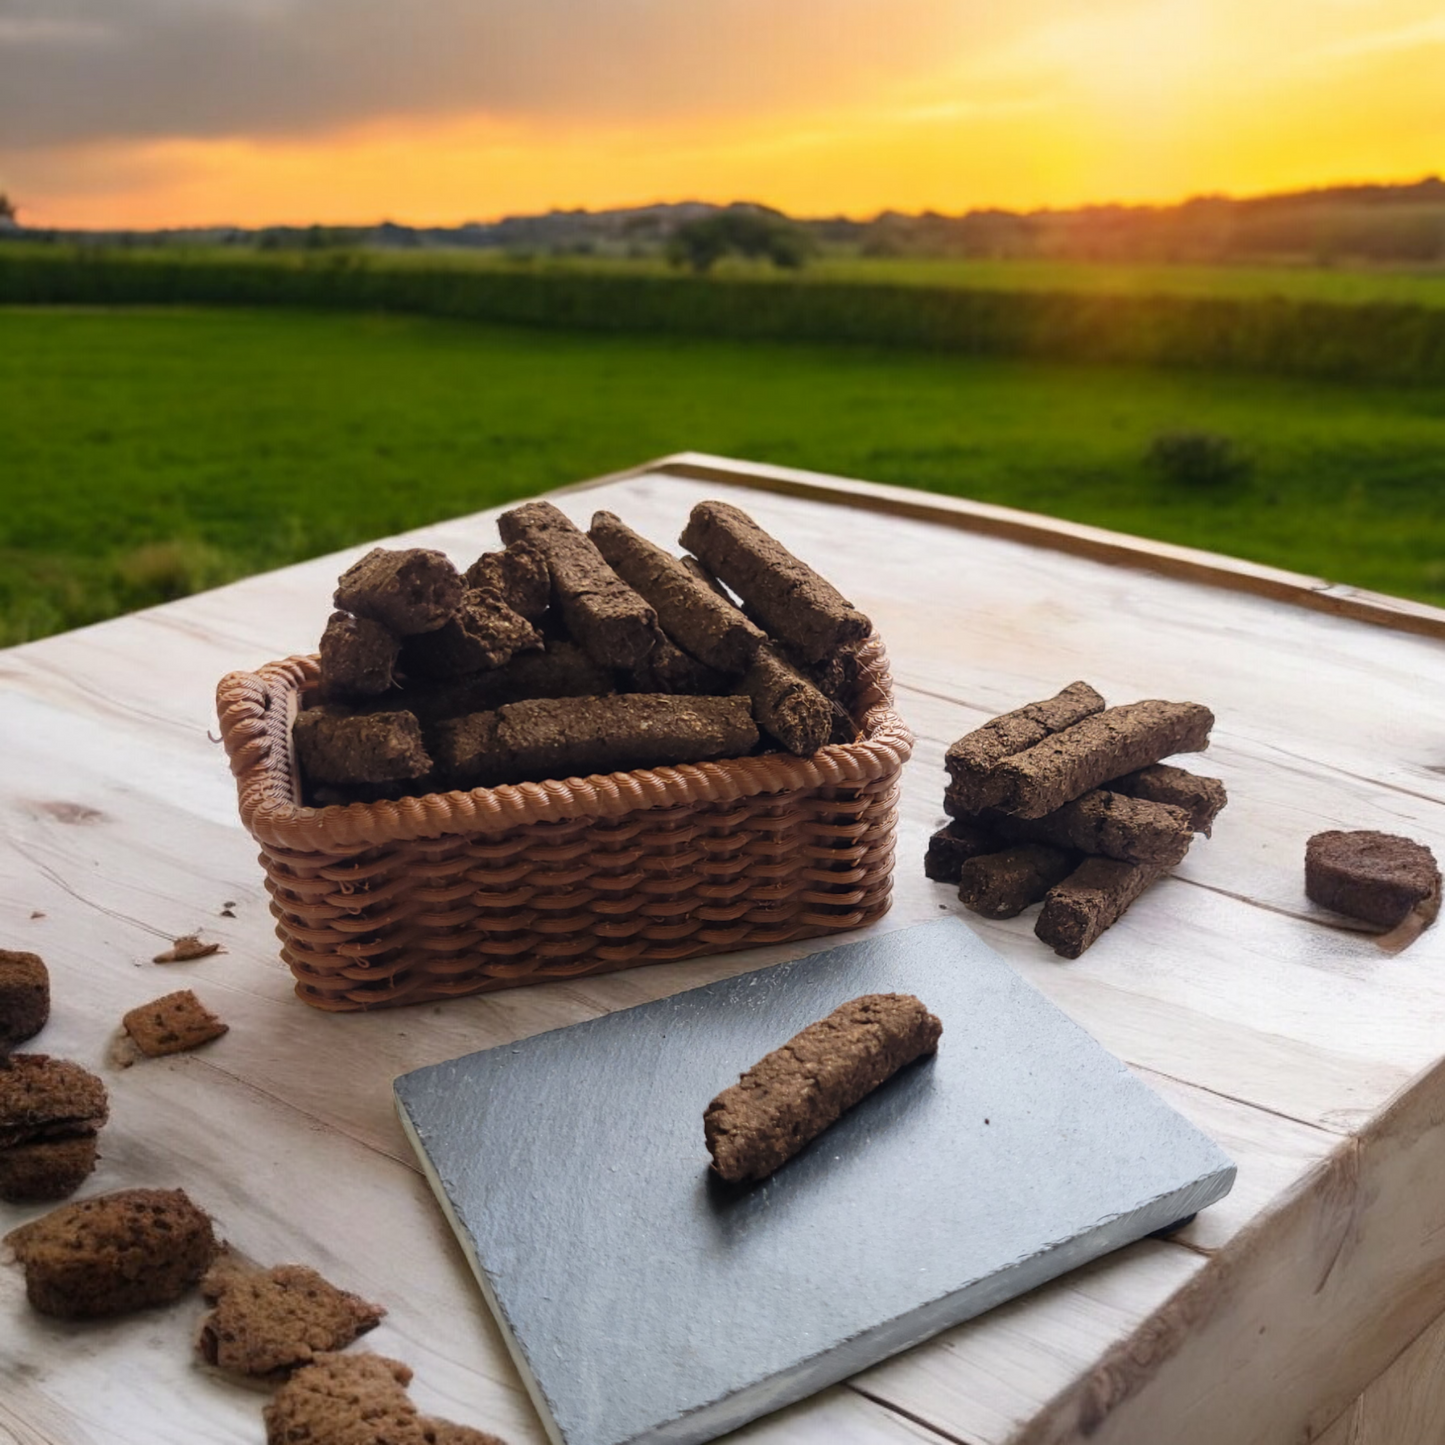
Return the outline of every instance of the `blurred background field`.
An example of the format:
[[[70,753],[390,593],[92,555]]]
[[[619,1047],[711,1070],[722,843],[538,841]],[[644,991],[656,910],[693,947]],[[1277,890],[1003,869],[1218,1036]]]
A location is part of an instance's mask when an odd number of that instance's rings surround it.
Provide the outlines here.
[[[22,641],[348,544],[690,448],[948,492],[1192,545],[1429,602],[1445,603],[1445,188],[1441,170],[1443,28],[1432,0],[1175,4],[990,6],[952,0],[809,6],[569,5],[565,26],[549,8],[423,4],[426,20],[374,0],[236,0],[175,15],[148,0],[79,0],[58,17],[32,3],[0,27],[0,642]]]
[[[953,493],[1225,552],[1421,599],[1445,603],[1445,387],[1274,374],[1265,369],[1106,365],[858,341],[825,343],[629,332],[507,325],[369,310],[233,307],[0,307],[0,434],[6,438],[6,507],[0,521],[0,626],[5,643],[22,641],[345,545],[690,447]]]

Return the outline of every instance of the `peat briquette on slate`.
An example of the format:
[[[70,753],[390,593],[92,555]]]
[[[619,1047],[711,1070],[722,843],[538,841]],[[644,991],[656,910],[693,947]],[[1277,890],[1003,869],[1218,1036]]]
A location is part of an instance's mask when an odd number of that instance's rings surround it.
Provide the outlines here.
[[[866,995],[847,1002],[763,1058],[711,1101],[704,1114],[704,1136],[716,1173],[729,1182],[760,1180],[768,1176],[874,1089],[908,1063],[936,1050],[943,1026],[915,996],[891,993]]]

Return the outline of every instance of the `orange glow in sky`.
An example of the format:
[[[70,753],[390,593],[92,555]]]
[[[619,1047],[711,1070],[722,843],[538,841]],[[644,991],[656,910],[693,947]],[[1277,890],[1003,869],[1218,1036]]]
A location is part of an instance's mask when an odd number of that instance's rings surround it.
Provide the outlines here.
[[[368,114],[364,98],[278,124],[272,99],[247,116],[243,97],[192,125],[196,96],[178,94],[174,115],[135,117],[118,101],[113,125],[102,103],[90,103],[88,128],[39,114],[19,144],[7,139],[28,114],[0,111],[0,188],[13,194],[28,224],[84,227],[398,221],[436,225],[575,206],[594,208],[690,198],[759,200],[799,215],[1062,205],[1099,201],[1171,201],[1210,190],[1244,194],[1355,180],[1413,178],[1445,169],[1445,18],[1433,0],[1157,0],[1090,7],[1021,0],[1007,25],[955,0],[836,1],[837,24],[856,27],[821,47],[800,27],[773,37],[752,22],[771,8],[740,0],[719,6],[735,25],[698,37],[679,24],[634,43],[636,70],[613,81],[588,69],[588,57],[518,49],[511,90],[469,106],[464,74],[437,105],[419,67],[414,105],[400,89]],[[0,90],[6,56],[54,55],[70,66],[92,41],[0,19]],[[674,72],[708,57],[723,78],[692,93]],[[95,93],[105,74],[73,70]],[[569,86],[547,84],[565,57]]]

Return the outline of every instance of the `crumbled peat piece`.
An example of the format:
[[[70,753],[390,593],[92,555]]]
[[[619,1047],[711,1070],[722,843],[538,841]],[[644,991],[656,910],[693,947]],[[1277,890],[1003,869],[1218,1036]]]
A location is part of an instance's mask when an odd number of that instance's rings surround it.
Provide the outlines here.
[[[6,1239],[24,1270],[28,1301],[37,1312],[54,1317],[77,1319],[110,1316],[176,1301],[198,1282],[218,1250],[210,1218],[193,1204],[182,1190],[131,1189],[78,1201],[59,1208],[11,1232]]]
[[[335,608],[378,622],[399,638],[439,628],[454,615],[462,600],[463,582],[450,560],[440,551],[418,548],[395,550],[375,548],[340,576],[334,596]]]
[[[503,550],[483,553],[464,574],[467,587],[493,594],[526,620],[533,622],[540,620],[548,608],[551,591],[551,579],[546,560],[540,551],[526,542],[517,542]]]
[[[604,698],[530,700],[505,706],[497,711],[441,723],[436,728],[437,761],[453,787],[470,788],[668,765],[746,755],[759,739],[746,699],[630,694]]]
[[[74,1062],[38,1055],[11,1055],[0,1067],[0,1200],[16,1204],[59,1200],[74,1192],[93,1170],[97,1156],[96,1134],[108,1117],[108,1100],[102,1080]]]
[[[428,727],[441,720],[494,709],[523,699],[609,695],[616,691],[614,673],[600,665],[575,644],[567,641],[550,641],[543,650],[519,653],[502,667],[450,683],[431,686],[413,686],[396,696],[394,703],[412,712],[422,725],[424,739]]]
[[[699,581],[708,587],[724,600],[732,603],[733,599],[721,582],[695,557],[686,553],[681,559],[682,565]]]
[[[206,1008],[191,990],[179,990],[128,1011],[123,1018],[123,1028],[139,1050],[149,1058],[191,1050],[228,1032],[228,1026]]]
[[[1181,808],[1189,814],[1192,831],[1209,837],[1213,823],[1227,803],[1227,794],[1224,784],[1218,779],[1195,774],[1181,768],[1165,764],[1153,764],[1110,781],[1108,787],[1111,792]]]
[[[1104,789],[1096,789],[1038,819],[1025,819],[990,809],[975,813],[961,806],[957,793],[952,787],[945,794],[945,811],[954,816],[993,830],[1008,843],[1041,843],[1130,862],[1153,862],[1172,867],[1183,859],[1194,837],[1189,815],[1183,808],[1129,797]]]
[[[1128,863],[1106,858],[1087,857],[1070,876],[1049,891],[1035,928],[1036,936],[1064,958],[1077,958],[1139,898],[1147,887],[1169,870],[1161,864]]]
[[[0,1149],[57,1139],[94,1135],[108,1118],[108,1100],[104,1083],[95,1075],[75,1062],[42,1054],[12,1054],[0,1068]]]
[[[805,661],[817,663],[842,647],[861,641],[871,629],[870,621],[820,575],[788,551],[741,510],[721,501],[704,501],[694,507],[680,542],[732,590],[775,639],[797,650]]]
[[[758,648],[738,690],[750,698],[754,716],[760,727],[790,752],[799,756],[810,756],[831,740],[834,720],[834,704],[768,643]]]
[[[1075,681],[1052,697],[999,716],[952,743],[945,756],[945,765],[951,777],[951,789],[963,810],[972,814],[1001,801],[1003,780],[994,776],[995,766],[1005,758],[1033,747],[1051,735],[1105,709],[1104,698],[1085,682]]]
[[[319,643],[320,690],[326,698],[370,697],[386,693],[395,684],[395,670],[401,643],[382,623],[340,611],[332,612]]]
[[[299,763],[309,783],[338,785],[391,782],[422,777],[431,770],[432,762],[424,746],[417,717],[408,711],[395,711],[348,714],[324,705],[299,712],[294,723],[293,736]]]
[[[1032,842],[972,858],[961,865],[958,895],[966,907],[982,916],[994,919],[1011,919],[1044,898],[1047,892],[1071,873],[1079,861],[1078,853]]]
[[[637,667],[627,675],[628,691],[653,694],[715,695],[726,690],[728,679],[705,664],[692,657],[660,632],[652,649]]]
[[[942,1030],[941,1022],[910,994],[870,994],[852,1000],[805,1029],[749,1069],[738,1082],[713,1099],[704,1113],[704,1137],[716,1172],[729,1183],[764,1179],[904,1065],[936,1050]]]
[[[37,1034],[48,1021],[50,1010],[50,991],[48,970],[41,957],[31,952],[0,950],[0,1052]]]
[[[1199,704],[1149,700],[1101,711],[996,764],[990,779],[999,779],[998,808],[1024,818],[1039,818],[1116,777],[1135,771],[1174,753],[1205,750],[1214,720],[1211,710]]]
[[[284,1383],[263,1410],[268,1445],[450,1445],[504,1445],[497,1437],[478,1430],[419,1415],[406,1390],[413,1373],[405,1363],[374,1354],[343,1354],[322,1352]]]
[[[934,881],[958,884],[962,867],[969,859],[1000,851],[1005,847],[1003,839],[987,828],[967,821],[953,820],[930,837],[924,863],[925,876]]]
[[[218,942],[203,943],[197,934],[180,936],[174,940],[171,948],[153,957],[152,962],[159,964],[190,961],[222,952],[222,945]]]
[[[409,679],[451,680],[504,665],[517,653],[542,647],[542,638],[535,626],[496,595],[479,589],[467,589],[455,615],[439,628],[408,638],[401,651],[401,668]]]
[[[689,654],[722,673],[737,675],[747,670],[767,636],[737,608],[688,571],[683,562],[635,532],[611,512],[598,511],[593,518],[589,535],[610,566],[655,609],[663,632]]]
[[[549,502],[532,502],[503,514],[498,523],[504,541],[510,546],[525,541],[544,554],[552,580],[553,601],[573,640],[605,666],[628,670],[638,666],[656,641],[656,611],[617,575],[590,540],[557,508]]]
[[[1406,837],[1366,830],[1354,831],[1331,830],[1312,836],[1306,844],[1305,881],[1307,897],[1323,907],[1388,929],[1396,927],[1414,914],[1423,925],[1438,917],[1441,901],[1441,874],[1431,849]]]
[[[18,1145],[0,1151],[0,1200],[20,1204],[58,1201],[71,1195],[94,1170],[98,1156],[97,1137],[90,1135]]]
[[[273,1378],[307,1363],[320,1353],[341,1350],[379,1323],[386,1309],[338,1288],[308,1266],[289,1264],[263,1270],[246,1270],[227,1262],[211,1268],[201,1283],[202,1294],[216,1307],[202,1320],[197,1339],[197,1351],[210,1364],[241,1375]]]

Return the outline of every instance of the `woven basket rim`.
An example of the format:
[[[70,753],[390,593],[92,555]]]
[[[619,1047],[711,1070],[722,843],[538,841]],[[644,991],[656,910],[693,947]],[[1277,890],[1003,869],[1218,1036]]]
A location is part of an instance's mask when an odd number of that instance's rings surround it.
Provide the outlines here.
[[[875,632],[860,649],[863,680],[859,740],[828,745],[807,759],[781,753],[432,794],[391,801],[310,807],[297,803],[290,733],[296,699],[319,677],[317,656],[295,656],[224,676],[217,689],[217,710],[224,744],[236,779],[241,823],[259,844],[307,853],[347,850],[461,834],[494,834],[526,824],[619,817],[641,810],[863,783],[897,772],[911,755],[914,738],[894,706],[886,653]]]

